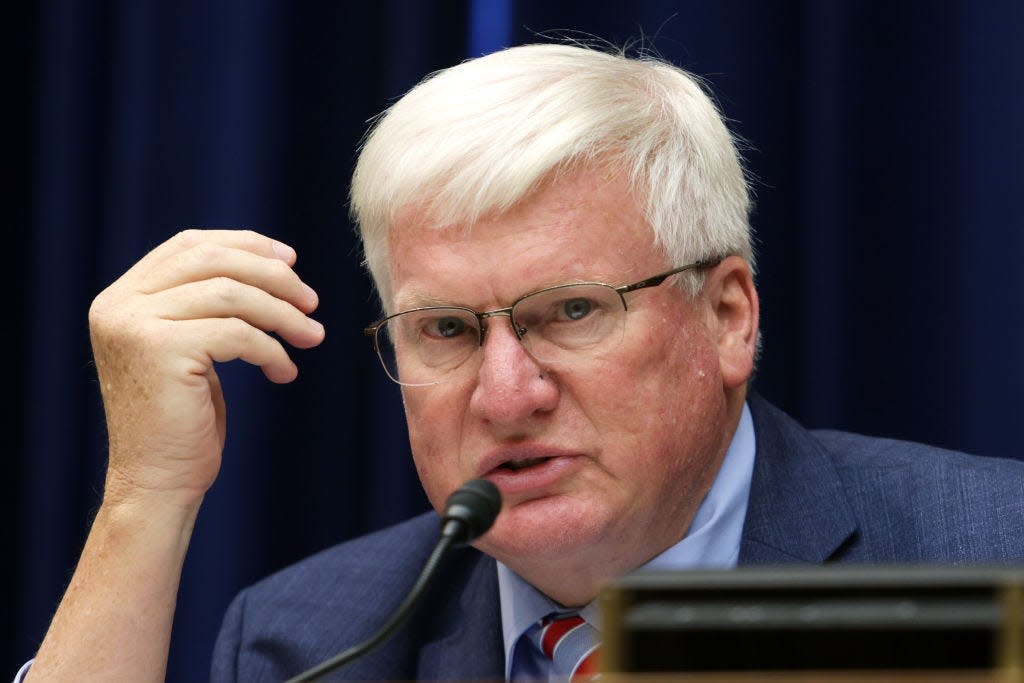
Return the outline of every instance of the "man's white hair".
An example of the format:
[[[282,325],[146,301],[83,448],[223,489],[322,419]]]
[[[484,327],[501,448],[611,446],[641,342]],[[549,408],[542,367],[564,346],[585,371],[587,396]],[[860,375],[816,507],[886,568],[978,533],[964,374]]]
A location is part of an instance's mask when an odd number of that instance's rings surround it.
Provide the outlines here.
[[[717,109],[696,78],[671,64],[649,57],[633,58],[573,45],[545,44],[509,48],[430,75],[382,114],[367,137],[353,175],[350,209],[362,235],[366,262],[386,309],[392,307],[387,235],[399,210],[414,205],[438,225],[471,224],[477,219],[511,210],[551,174],[594,163],[608,164],[628,174],[633,193],[647,202],[643,208],[655,239],[665,250],[667,268],[708,257],[737,254],[754,264],[748,220],[748,190],[736,146]],[[703,280],[697,273],[687,281],[692,294]]]

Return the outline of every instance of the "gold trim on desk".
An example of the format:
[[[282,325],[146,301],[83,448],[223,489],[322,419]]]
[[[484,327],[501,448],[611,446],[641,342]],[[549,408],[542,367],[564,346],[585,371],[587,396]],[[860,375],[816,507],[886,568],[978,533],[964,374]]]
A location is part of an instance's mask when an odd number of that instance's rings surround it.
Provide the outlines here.
[[[996,661],[1006,683],[1024,683],[1024,584],[1012,584],[1006,586],[1003,591],[1002,600],[1004,612],[1004,621],[999,644],[1000,650],[997,655]]]
[[[752,672],[712,672],[650,674],[622,673],[603,673],[599,683],[820,683],[824,681],[828,683],[1009,683],[1004,671],[889,671],[867,670],[841,671],[829,670],[792,672],[782,671]]]

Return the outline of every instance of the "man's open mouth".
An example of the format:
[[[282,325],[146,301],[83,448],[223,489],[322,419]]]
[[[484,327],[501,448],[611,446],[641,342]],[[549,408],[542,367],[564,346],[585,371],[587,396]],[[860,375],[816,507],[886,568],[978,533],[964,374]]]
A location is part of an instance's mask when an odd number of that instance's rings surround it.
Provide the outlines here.
[[[501,469],[505,469],[513,471],[517,471],[538,465],[551,459],[547,457],[538,457],[536,458],[531,458],[507,461],[500,466]]]

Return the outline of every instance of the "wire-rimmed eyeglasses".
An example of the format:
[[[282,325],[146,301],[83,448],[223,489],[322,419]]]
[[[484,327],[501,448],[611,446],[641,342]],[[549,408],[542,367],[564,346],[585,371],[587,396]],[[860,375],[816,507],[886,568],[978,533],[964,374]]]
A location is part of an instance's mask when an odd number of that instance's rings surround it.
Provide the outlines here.
[[[425,386],[444,382],[483,345],[487,331],[487,319],[500,316],[508,317],[514,333],[533,358],[545,363],[560,364],[602,353],[621,342],[628,307],[624,295],[630,292],[660,285],[669,277],[685,271],[716,266],[722,261],[722,256],[695,261],[627,285],[617,286],[596,282],[574,283],[549,287],[524,295],[508,307],[482,312],[459,306],[433,306],[410,309],[380,319],[364,329],[364,334],[372,338],[377,354],[389,377],[402,386]]]

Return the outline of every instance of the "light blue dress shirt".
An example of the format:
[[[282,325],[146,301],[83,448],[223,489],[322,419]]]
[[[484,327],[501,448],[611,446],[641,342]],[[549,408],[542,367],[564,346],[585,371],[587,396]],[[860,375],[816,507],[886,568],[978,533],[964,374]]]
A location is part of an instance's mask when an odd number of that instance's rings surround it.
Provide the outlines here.
[[[700,505],[685,538],[645,564],[642,568],[661,569],[730,568],[737,566],[743,523],[746,513],[755,455],[755,437],[752,419],[748,406],[744,404],[739,424],[711,488]],[[498,563],[499,592],[506,663],[505,674],[507,682],[547,680],[549,661],[522,635],[540,619],[553,612],[568,611],[541,593],[503,564]],[[595,600],[578,612],[588,622],[600,630],[599,608]]]

